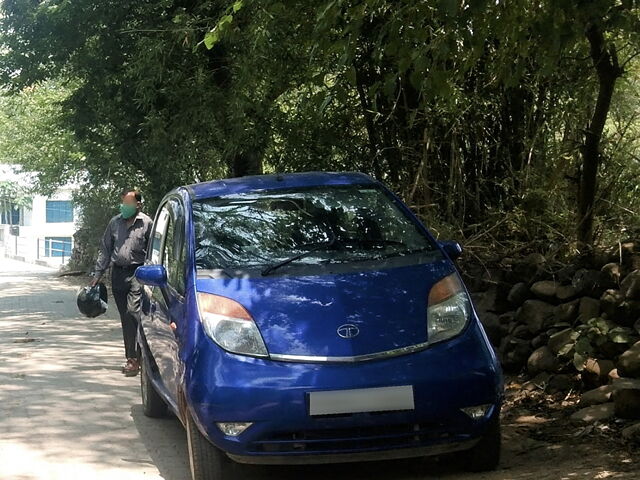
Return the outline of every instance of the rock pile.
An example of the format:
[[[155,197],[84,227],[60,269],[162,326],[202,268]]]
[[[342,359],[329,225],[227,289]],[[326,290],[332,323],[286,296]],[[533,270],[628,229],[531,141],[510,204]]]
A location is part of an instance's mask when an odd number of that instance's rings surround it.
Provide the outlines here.
[[[497,280],[485,291],[472,295],[481,320],[490,339],[496,348],[505,371],[514,373],[526,370],[532,377],[571,374],[579,376],[586,391],[581,402],[585,408],[580,415],[586,417],[614,415],[623,418],[640,419],[640,242],[625,242],[610,252],[601,254],[587,266],[565,266],[554,271],[546,262],[542,255],[532,254],[518,262],[507,259],[501,262]]]

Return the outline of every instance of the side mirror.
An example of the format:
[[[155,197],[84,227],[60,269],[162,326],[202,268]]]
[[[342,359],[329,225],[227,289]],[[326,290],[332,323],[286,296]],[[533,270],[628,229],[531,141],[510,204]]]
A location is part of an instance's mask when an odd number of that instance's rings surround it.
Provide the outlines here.
[[[463,248],[458,242],[454,241],[438,241],[440,246],[447,254],[452,260],[456,260],[461,256],[463,252]]]
[[[135,274],[136,278],[141,284],[156,287],[166,287],[167,283],[167,273],[165,267],[162,265],[142,265],[136,269]]]

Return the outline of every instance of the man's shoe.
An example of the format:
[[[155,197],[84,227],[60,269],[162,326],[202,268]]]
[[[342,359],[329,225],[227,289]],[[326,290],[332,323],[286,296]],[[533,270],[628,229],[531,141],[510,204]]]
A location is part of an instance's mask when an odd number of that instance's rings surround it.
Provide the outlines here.
[[[139,370],[139,363],[137,359],[128,359],[126,364],[123,368],[123,372],[127,377],[135,376],[138,374]]]

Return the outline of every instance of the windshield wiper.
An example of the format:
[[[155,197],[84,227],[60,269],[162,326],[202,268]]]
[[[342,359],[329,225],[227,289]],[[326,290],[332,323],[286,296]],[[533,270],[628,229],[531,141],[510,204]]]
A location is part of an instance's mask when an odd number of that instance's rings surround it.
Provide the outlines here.
[[[277,269],[294,261],[304,257],[310,254],[319,250],[331,248],[336,242],[336,236],[331,232],[330,238],[328,241],[318,244],[312,248],[301,253],[274,264],[266,266],[261,272],[261,276],[265,276]]]

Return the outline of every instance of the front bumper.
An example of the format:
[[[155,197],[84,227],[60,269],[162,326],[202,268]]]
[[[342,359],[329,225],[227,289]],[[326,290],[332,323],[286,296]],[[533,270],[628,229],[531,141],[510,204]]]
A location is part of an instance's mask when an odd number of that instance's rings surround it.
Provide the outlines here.
[[[482,330],[476,322],[472,322],[463,334],[452,340],[409,355],[384,360],[347,365],[289,363],[258,359],[229,354],[207,343],[209,338],[201,337],[197,356],[185,366],[185,395],[194,420],[203,434],[232,459],[242,463],[281,464],[302,463],[327,463],[434,455],[471,448],[484,433],[491,416],[499,412],[503,386],[500,368]],[[315,391],[381,387],[379,386],[414,385],[415,409],[410,411],[367,413],[313,417],[309,415],[308,393]],[[216,422],[253,422],[252,426],[236,437],[225,436],[216,426]],[[482,404],[494,405],[484,418],[473,420],[459,409]]]

